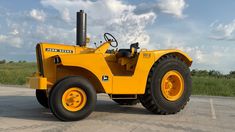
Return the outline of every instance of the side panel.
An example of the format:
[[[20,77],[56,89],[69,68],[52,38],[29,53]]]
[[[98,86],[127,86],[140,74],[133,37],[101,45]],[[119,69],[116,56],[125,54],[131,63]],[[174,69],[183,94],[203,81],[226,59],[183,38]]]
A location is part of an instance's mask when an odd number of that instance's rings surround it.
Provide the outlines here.
[[[150,70],[154,62],[154,54],[150,52],[140,52],[138,59],[138,61],[133,76],[114,76],[113,79],[113,93],[111,94],[143,94],[145,91],[145,89],[147,77],[149,73],[149,68]]]
[[[61,64],[64,66],[69,66],[80,67],[85,69],[93,73],[98,78],[102,85],[106,93],[111,93],[112,91],[112,80],[113,76],[104,58],[104,56],[103,54],[99,54],[91,53],[89,54],[82,54],[64,55],[59,55],[59,56],[61,60]],[[102,78],[105,76],[109,78],[104,80]]]

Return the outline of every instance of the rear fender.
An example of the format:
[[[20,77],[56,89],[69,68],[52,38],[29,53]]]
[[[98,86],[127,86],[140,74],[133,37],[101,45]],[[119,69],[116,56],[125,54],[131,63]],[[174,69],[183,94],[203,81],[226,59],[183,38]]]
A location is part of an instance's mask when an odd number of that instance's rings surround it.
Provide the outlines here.
[[[190,67],[191,66],[193,61],[191,57],[190,57],[185,53],[180,50],[172,49],[168,50],[159,50],[154,52],[155,56],[155,62],[157,61],[162,57],[166,55],[172,54],[177,56],[178,57],[183,61]]]

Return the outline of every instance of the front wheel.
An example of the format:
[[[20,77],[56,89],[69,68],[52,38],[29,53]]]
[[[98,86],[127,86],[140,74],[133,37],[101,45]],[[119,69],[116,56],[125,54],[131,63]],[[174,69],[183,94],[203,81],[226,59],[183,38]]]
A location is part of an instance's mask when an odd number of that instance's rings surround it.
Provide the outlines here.
[[[48,108],[49,106],[48,107],[48,102],[47,91],[45,90],[38,90],[37,88],[35,95],[36,93],[36,98],[39,104],[41,104],[43,107]]]
[[[176,56],[172,55],[168,55],[159,59],[154,65],[151,69],[150,73],[149,73],[147,85],[146,89],[145,94],[140,96],[140,101],[145,108],[154,113],[161,114],[171,114],[181,111],[187,103],[191,94],[191,89],[192,83],[191,78],[190,71],[188,67],[181,59]]]
[[[66,121],[71,121],[80,120],[86,117],[94,110],[96,103],[97,98],[95,89],[94,88],[90,82],[86,79],[82,77],[68,77],[58,83],[52,90],[49,97],[49,105],[52,112],[59,120]]]

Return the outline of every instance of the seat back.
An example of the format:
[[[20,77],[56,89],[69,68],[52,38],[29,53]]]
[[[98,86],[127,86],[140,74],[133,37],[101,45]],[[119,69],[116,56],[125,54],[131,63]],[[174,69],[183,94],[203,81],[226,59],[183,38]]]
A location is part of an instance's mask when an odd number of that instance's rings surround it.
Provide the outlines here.
[[[138,53],[137,52],[137,51],[140,47],[139,48],[139,43],[137,42],[130,45],[130,50],[132,54]]]

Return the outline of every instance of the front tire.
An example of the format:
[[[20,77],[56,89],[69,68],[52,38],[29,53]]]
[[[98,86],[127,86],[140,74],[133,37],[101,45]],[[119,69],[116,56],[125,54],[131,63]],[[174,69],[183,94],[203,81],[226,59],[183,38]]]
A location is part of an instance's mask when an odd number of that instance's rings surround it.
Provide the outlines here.
[[[190,71],[187,65],[179,58],[173,55],[166,55],[168,56],[161,57],[153,66],[149,74],[146,89],[145,94],[140,96],[140,101],[145,108],[154,113],[159,114],[173,114],[180,111],[187,103],[191,94],[191,89],[192,83],[191,78]]]
[[[48,102],[47,91],[45,90],[40,90],[36,89],[36,93],[34,94],[36,94],[36,98],[39,104],[46,108],[49,108]]]
[[[56,85],[52,90],[49,97],[49,104],[51,111],[59,120],[66,121],[71,121],[80,120],[88,116],[94,110],[96,103],[97,98],[95,89],[94,88],[90,82],[86,79],[82,77],[68,77],[59,82]]]

